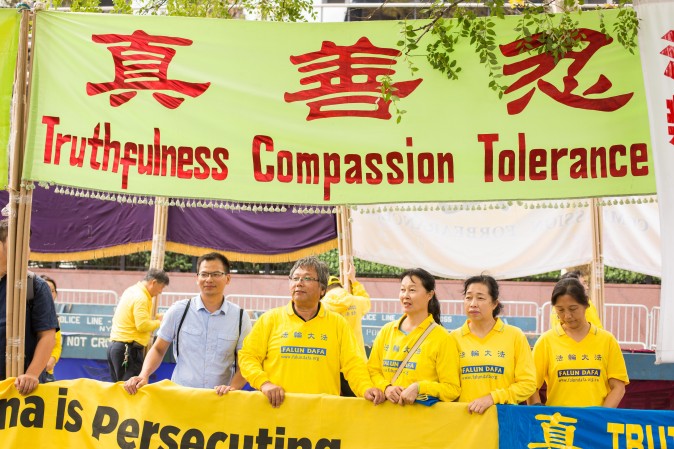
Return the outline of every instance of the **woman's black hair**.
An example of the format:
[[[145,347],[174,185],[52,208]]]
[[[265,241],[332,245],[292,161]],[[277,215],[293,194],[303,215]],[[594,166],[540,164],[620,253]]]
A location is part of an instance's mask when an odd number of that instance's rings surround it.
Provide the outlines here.
[[[499,296],[499,286],[496,280],[491,276],[483,274],[479,275],[473,276],[464,281],[464,285],[463,294],[465,298],[468,287],[472,284],[476,283],[480,283],[488,287],[488,291],[490,296],[492,297],[492,301],[496,301],[497,303],[496,307],[493,309],[492,314],[493,318],[495,318],[502,312],[503,308],[503,304],[498,300]]]
[[[569,277],[558,281],[553,289],[551,297],[551,303],[554,307],[560,296],[568,295],[581,305],[585,307],[589,307],[589,300],[584,286],[577,278]]]
[[[406,277],[416,277],[421,280],[421,283],[428,292],[433,291],[433,295],[428,303],[428,312],[432,315],[434,320],[437,324],[442,325],[440,317],[441,313],[440,304],[435,291],[435,277],[427,271],[421,268],[413,268],[405,271],[398,277],[401,281]]]
[[[51,283],[54,287],[55,294],[56,293],[58,292],[57,285],[54,279],[48,276],[49,275],[41,274],[43,275],[39,275],[39,277],[47,282]]]

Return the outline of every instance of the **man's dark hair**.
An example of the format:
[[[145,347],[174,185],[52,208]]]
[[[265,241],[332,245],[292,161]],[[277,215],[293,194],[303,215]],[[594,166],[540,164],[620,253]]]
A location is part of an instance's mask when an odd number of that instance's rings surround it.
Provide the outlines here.
[[[9,220],[7,218],[3,218],[5,219],[0,220],[0,243],[6,243],[8,235],[9,224]]]
[[[169,277],[165,271],[159,269],[151,268],[146,274],[143,280],[148,282],[154,280],[163,285],[168,286],[169,284]]]
[[[0,220],[0,243],[6,243],[7,241],[8,236],[9,232],[9,220],[8,218],[4,218]],[[29,229],[29,236],[32,235],[32,229]]]
[[[318,278],[319,283],[323,290],[327,288],[329,273],[329,269],[326,263],[322,261],[315,256],[309,256],[298,260],[294,265],[290,271],[290,277],[292,277],[295,271],[299,268],[307,269],[308,268],[312,268],[316,271]]]
[[[230,273],[230,263],[228,259],[223,255],[219,253],[215,252],[211,252],[203,255],[198,258],[197,263],[197,271],[199,271],[201,266],[202,262],[207,261],[219,260],[223,264],[225,273],[228,274]]]

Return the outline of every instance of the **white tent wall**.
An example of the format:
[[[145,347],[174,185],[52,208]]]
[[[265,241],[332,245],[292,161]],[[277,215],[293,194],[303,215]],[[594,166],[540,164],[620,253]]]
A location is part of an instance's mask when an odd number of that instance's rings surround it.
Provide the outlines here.
[[[661,241],[662,265],[661,303],[659,331],[657,338],[656,363],[674,363],[674,328],[668,323],[674,316],[674,235],[671,231],[674,227],[674,180],[671,175],[674,164],[674,61],[672,57],[674,53],[674,2],[670,0],[637,0],[634,4],[640,21],[639,40],[639,48],[644,76],[647,99],[650,129],[660,213],[660,223],[663,230]]]
[[[658,203],[652,201],[653,197],[647,198],[637,198],[635,203],[624,203],[624,199],[612,199],[616,204],[603,206],[603,260],[605,265],[659,277],[662,276],[661,239],[659,210]]]
[[[592,230],[589,200],[571,200],[517,203],[442,204],[357,206],[352,213],[353,251],[355,256],[366,260],[402,267],[420,266],[438,276],[461,279],[473,274],[486,272],[501,280],[541,273],[587,263],[592,260]],[[608,198],[603,201],[603,258],[606,265],[660,277],[660,230],[657,204],[652,197]]]

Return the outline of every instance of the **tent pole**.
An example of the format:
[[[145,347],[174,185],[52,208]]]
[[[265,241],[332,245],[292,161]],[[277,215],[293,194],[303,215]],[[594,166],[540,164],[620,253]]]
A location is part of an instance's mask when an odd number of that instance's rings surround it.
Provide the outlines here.
[[[590,280],[591,298],[595,301],[595,305],[601,321],[604,322],[604,303],[605,305],[603,250],[602,221],[602,207],[597,198],[591,198],[592,220],[592,252],[591,273]]]

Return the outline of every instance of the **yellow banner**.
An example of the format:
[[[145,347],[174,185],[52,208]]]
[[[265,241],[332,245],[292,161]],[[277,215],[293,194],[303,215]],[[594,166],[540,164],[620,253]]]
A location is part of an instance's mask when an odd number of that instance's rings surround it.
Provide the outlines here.
[[[114,384],[85,379],[42,384],[31,396],[21,397],[13,386],[13,378],[0,383],[0,439],[3,448],[36,448],[207,449],[398,449],[411,448],[498,449],[498,432],[496,407],[492,407],[484,416],[468,414],[465,403],[438,403],[430,407],[417,405],[402,407],[387,403],[376,406],[362,399],[320,395],[288,394],[282,406],[274,410],[260,392],[235,391],[220,397],[213,391],[181,387],[167,380],[146,386],[135,397],[127,394],[120,383]]]

